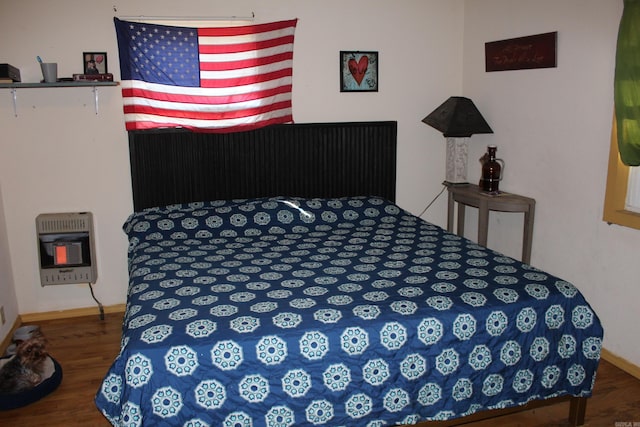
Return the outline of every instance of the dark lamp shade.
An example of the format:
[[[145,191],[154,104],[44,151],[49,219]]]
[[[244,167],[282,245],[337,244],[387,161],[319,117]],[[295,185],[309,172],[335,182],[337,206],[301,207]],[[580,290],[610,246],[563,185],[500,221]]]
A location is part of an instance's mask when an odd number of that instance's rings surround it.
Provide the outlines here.
[[[421,121],[442,132],[445,137],[469,137],[473,134],[494,133],[490,127],[474,104],[469,98],[463,97],[451,97],[442,104]]]

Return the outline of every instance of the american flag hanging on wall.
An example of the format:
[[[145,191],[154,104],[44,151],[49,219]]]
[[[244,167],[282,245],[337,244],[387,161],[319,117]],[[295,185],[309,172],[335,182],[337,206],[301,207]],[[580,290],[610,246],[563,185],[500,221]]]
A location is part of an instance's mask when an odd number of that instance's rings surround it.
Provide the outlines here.
[[[291,101],[293,48],[296,19],[265,24],[218,28],[191,28],[124,21],[114,18],[118,42],[126,130],[181,127],[204,132],[233,132],[253,129],[273,124],[293,122]]]

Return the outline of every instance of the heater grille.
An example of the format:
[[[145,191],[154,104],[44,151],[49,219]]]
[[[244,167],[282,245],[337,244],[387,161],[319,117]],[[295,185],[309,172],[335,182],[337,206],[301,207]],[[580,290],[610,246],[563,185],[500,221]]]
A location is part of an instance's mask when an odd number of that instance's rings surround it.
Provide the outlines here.
[[[67,232],[90,231],[90,221],[88,217],[89,213],[77,213],[73,214],[43,214],[38,217],[39,219],[37,222],[38,233],[62,233]]]
[[[49,285],[81,283],[95,283],[97,276],[97,270],[95,260],[93,225],[93,215],[89,212],[80,212],[76,213],[60,213],[40,214],[36,219],[37,241],[39,252],[41,286]]]

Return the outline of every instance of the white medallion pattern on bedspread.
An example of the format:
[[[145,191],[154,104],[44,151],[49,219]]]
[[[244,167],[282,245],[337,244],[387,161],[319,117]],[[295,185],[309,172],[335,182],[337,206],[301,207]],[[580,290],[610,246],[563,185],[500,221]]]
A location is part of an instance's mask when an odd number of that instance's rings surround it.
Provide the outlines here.
[[[241,201],[195,203],[150,209],[132,215],[123,226],[128,235],[130,284],[121,350],[96,395],[96,405],[114,426],[266,426],[270,427],[311,425],[378,426],[455,418],[487,409],[521,405],[531,400],[563,395],[590,396],[600,355],[603,330],[595,313],[576,287],[566,281],[447,232],[379,198],[315,199],[272,198]]]

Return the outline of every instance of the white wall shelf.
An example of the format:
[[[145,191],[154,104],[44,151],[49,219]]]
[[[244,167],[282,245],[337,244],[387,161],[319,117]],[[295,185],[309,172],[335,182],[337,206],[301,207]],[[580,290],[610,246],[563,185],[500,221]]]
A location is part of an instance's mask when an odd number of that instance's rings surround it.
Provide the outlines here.
[[[91,87],[94,94],[94,100],[95,112],[97,116],[99,111],[98,106],[98,87],[103,86],[118,86],[120,82],[104,81],[61,81],[53,83],[0,83],[0,89],[9,89],[11,90],[14,113],[14,116],[17,117],[17,89],[50,88],[81,87]]]

